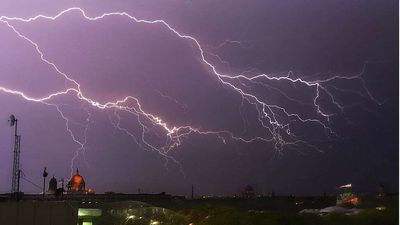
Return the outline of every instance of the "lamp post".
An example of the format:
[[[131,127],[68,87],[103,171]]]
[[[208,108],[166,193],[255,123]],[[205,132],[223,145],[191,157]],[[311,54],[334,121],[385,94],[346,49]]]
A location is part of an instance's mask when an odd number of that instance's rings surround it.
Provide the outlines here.
[[[45,181],[46,183],[46,178],[48,175],[47,170],[46,172],[46,167],[44,167],[43,176],[43,201],[45,198],[45,194],[46,186],[45,183],[46,185]]]

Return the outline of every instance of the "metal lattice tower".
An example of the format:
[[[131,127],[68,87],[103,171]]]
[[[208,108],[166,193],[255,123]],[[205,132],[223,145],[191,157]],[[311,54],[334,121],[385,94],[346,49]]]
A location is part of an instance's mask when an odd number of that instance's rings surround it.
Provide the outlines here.
[[[21,137],[17,132],[17,127],[18,121],[14,115],[11,115],[9,121],[10,122],[10,126],[14,126],[14,156],[13,163],[12,182],[12,188],[11,193],[19,193],[20,191],[20,171],[21,173],[20,166],[20,143]]]

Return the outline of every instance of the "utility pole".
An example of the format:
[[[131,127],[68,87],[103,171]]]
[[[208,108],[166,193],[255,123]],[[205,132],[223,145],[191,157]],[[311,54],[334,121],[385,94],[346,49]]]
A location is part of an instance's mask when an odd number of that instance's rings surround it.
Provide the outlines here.
[[[45,186],[46,182],[46,178],[48,175],[47,170],[46,172],[46,167],[44,167],[43,176],[43,200],[45,199],[46,185]]]

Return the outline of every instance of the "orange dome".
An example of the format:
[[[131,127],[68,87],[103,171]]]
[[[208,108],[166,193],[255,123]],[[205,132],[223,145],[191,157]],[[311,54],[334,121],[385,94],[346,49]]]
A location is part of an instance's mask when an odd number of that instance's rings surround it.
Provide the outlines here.
[[[77,168],[76,174],[73,176],[72,177],[68,183],[67,186],[68,191],[77,191],[81,192],[85,191],[85,182],[83,178],[79,173],[79,171]]]

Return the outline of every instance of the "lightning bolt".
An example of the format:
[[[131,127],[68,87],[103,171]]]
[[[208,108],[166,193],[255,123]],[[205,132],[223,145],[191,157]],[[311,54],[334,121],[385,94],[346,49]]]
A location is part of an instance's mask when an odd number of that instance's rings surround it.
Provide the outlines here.
[[[235,45],[240,47],[241,48],[250,48],[251,46],[251,42],[249,41],[244,41],[234,40],[226,39],[220,44],[216,46],[211,46],[212,49],[217,50],[222,48],[228,45]]]
[[[314,79],[313,76],[303,77],[296,76],[291,71],[285,74],[269,74],[263,73],[253,74],[251,70],[235,74],[227,74],[219,71],[216,66],[207,58],[207,52],[196,38],[178,31],[162,19],[152,20],[139,19],[125,12],[111,12],[92,17],[88,15],[82,8],[74,7],[62,11],[53,16],[39,15],[27,18],[0,16],[0,22],[9,28],[19,38],[30,44],[40,58],[42,62],[51,68],[68,83],[68,88],[40,98],[31,97],[20,91],[0,86],[0,91],[20,97],[28,101],[39,103],[49,106],[54,107],[65,122],[66,129],[72,139],[79,147],[71,161],[71,172],[75,158],[82,152],[85,153],[85,145],[87,141],[86,133],[89,128],[90,115],[89,110],[84,130],[84,136],[81,140],[76,136],[70,127],[71,120],[65,115],[59,105],[53,102],[56,97],[73,94],[80,101],[100,110],[112,109],[114,113],[110,121],[115,128],[130,137],[137,145],[146,150],[157,152],[165,159],[167,164],[170,160],[181,165],[176,159],[169,155],[170,151],[182,145],[185,138],[192,134],[217,136],[225,145],[229,141],[237,141],[245,143],[260,142],[272,143],[276,152],[281,154],[286,147],[298,148],[302,147],[323,151],[317,146],[308,142],[291,130],[292,123],[314,124],[322,128],[328,137],[337,136],[334,130],[329,126],[330,118],[337,115],[323,108],[319,102],[322,95],[329,96],[331,102],[341,113],[346,108],[352,106],[341,103],[332,92],[332,90],[356,94],[373,102],[381,104],[368,89],[362,76],[366,65],[360,74],[346,76],[342,75],[335,75],[322,79]],[[139,99],[133,96],[128,96],[114,101],[102,102],[86,96],[80,84],[68,74],[62,71],[52,60],[48,58],[37,43],[22,33],[14,26],[13,22],[29,23],[40,19],[53,21],[72,11],[80,12],[84,19],[91,21],[96,21],[108,17],[119,16],[129,18],[132,22],[146,24],[150,26],[157,24],[177,37],[194,45],[201,63],[205,65],[209,72],[225,87],[234,91],[242,98],[241,108],[248,104],[257,111],[257,121],[264,131],[264,135],[248,137],[240,136],[228,130],[206,130],[186,125],[177,127],[167,123],[161,116],[147,112],[143,108]],[[270,102],[264,97],[251,90],[255,85],[275,92],[292,102],[299,104],[308,105],[313,107],[317,116],[311,117],[305,117],[298,113],[289,110],[282,106]],[[295,85],[314,92],[310,103],[306,103],[288,94],[283,90],[273,85],[273,82],[282,82],[286,84]],[[353,80],[359,80],[364,91],[355,92],[337,87],[331,83],[338,80],[344,81]],[[152,144],[147,137],[153,126],[161,130],[166,142],[162,145]],[[130,130],[121,123],[121,113],[127,114],[134,118],[139,128],[136,132]],[[213,49],[217,50],[228,44],[243,45],[240,41],[227,40]],[[208,53],[210,55],[225,63],[225,61],[216,54]],[[172,97],[160,93],[160,95],[176,102]]]

